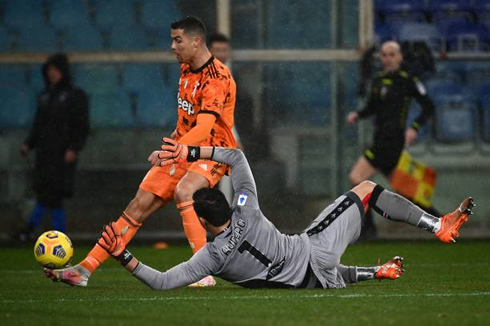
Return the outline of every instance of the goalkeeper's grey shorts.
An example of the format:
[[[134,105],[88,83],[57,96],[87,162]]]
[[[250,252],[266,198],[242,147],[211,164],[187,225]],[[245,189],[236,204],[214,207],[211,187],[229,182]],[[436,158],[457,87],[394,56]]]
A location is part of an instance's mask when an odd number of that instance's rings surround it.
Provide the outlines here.
[[[313,272],[321,284],[323,288],[345,288],[345,282],[337,268],[340,264],[340,260],[348,245],[353,243],[358,239],[361,229],[361,219],[364,214],[363,206],[358,196],[354,192],[349,192],[339,197],[330,205],[323,210],[319,215],[307,228],[304,232],[308,234],[311,244],[311,249],[310,264]]]

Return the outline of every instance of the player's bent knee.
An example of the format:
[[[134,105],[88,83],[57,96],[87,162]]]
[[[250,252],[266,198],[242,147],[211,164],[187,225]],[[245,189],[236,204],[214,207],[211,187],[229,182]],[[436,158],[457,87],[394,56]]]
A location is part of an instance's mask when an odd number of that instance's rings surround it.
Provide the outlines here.
[[[367,195],[373,191],[376,186],[376,183],[373,182],[368,180],[364,180],[366,181],[363,181],[358,185],[351,190],[358,195],[361,200]]]
[[[179,203],[192,200],[192,196],[194,191],[194,187],[187,183],[181,183],[183,182],[179,183],[175,189],[174,196],[174,200],[178,203]]]

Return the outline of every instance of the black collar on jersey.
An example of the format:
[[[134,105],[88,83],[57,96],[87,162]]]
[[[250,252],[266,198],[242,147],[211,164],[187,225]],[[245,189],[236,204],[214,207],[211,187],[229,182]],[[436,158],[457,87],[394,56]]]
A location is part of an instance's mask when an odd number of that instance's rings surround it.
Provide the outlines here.
[[[192,70],[189,65],[189,68],[191,72],[192,73],[197,74],[195,73],[200,73],[203,69],[213,62],[214,58],[214,56],[210,56],[212,57],[203,65],[199,68],[195,70]]]

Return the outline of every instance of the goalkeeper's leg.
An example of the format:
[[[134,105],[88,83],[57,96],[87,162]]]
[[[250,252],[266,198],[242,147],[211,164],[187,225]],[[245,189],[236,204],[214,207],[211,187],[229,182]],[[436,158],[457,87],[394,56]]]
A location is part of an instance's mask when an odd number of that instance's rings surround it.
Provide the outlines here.
[[[348,284],[355,283],[363,281],[372,280],[380,280],[387,279],[394,280],[398,278],[403,275],[405,271],[403,267],[403,257],[396,256],[385,263],[371,267],[349,266],[340,265],[337,268],[345,282]]]
[[[465,199],[456,210],[442,217],[437,217],[429,214],[408,200],[397,194],[387,190],[380,186],[370,181],[364,181],[352,190],[361,198],[365,208],[371,207],[377,212],[384,217],[391,220],[405,222],[432,233],[442,241],[447,243],[452,241],[459,236],[458,230],[468,219],[468,217],[472,212],[474,206],[473,199],[469,197]]]
[[[122,214],[115,222],[115,228],[122,236],[126,244],[129,243],[136,233],[144,220],[166,203],[161,198],[149,192],[139,189],[135,197],[130,203]],[[83,261],[74,266],[59,270],[46,271],[47,276],[55,281],[62,282],[74,286],[86,286],[91,275],[97,268],[107,260],[110,256],[103,248],[96,244]]]

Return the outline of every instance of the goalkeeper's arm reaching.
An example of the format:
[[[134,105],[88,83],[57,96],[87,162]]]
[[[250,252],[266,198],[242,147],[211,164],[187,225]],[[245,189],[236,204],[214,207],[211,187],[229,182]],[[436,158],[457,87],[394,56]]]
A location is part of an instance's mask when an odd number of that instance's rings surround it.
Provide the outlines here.
[[[247,206],[253,206],[258,207],[257,191],[254,179],[249,165],[245,156],[242,151],[236,149],[216,147],[207,147],[188,146],[177,142],[169,138],[163,138],[164,144],[161,151],[155,151],[150,155],[148,159],[151,164],[159,166],[164,166],[184,161],[193,162],[199,159],[207,159],[226,164],[230,167],[231,171],[230,175],[235,193],[234,205],[243,193],[247,195]]]
[[[171,289],[189,285],[201,279],[205,276],[214,274],[219,267],[219,262],[210,255],[206,246],[194,255],[191,259],[172,268],[165,272],[161,272],[143,264],[139,261],[126,249],[126,245],[121,235],[121,231],[116,229],[117,227],[114,222],[104,227],[101,236],[97,243],[110,254],[123,266],[137,278],[151,288],[156,290]]]

